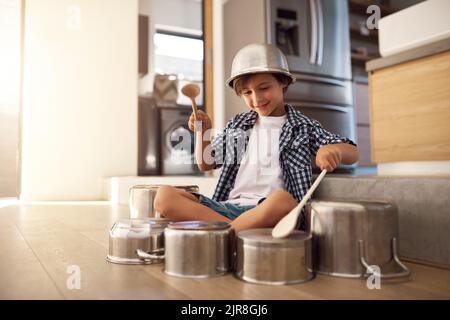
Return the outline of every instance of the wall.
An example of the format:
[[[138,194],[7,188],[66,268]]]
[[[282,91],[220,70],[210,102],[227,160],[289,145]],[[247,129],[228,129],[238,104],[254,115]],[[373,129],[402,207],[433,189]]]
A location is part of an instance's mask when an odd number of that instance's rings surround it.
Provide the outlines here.
[[[20,62],[21,54],[20,50],[21,30],[21,0],[4,0],[0,2],[0,97],[0,198],[13,197],[18,197],[18,168],[19,132],[20,94]]]
[[[233,58],[237,51],[244,46],[251,43],[261,43],[266,42],[265,27],[265,10],[264,1],[258,0],[248,0],[244,1],[238,0],[229,0],[224,3],[223,13],[224,17],[224,52],[225,76],[223,80],[225,93],[225,119],[229,120],[235,115],[239,113],[248,111],[248,108],[241,98],[237,97],[233,91],[225,87],[225,81],[229,76],[231,72],[231,66]]]
[[[26,3],[25,52],[23,109],[22,190],[21,198],[29,200],[80,200],[101,199],[103,195],[103,177],[115,175],[135,175],[137,170],[137,34],[138,0],[33,0]]]
[[[213,0],[213,74],[213,81],[214,103],[214,128],[220,132],[225,126],[226,122],[225,107],[225,82],[226,73],[224,69],[224,35],[223,0]]]

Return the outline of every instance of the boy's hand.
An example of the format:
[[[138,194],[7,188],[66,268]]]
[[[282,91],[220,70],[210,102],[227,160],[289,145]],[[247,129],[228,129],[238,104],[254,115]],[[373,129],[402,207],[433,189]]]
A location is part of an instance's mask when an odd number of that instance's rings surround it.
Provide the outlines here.
[[[211,120],[207,114],[203,111],[201,110],[197,110],[197,121],[200,121],[202,124],[202,131],[204,132],[212,127]],[[190,117],[188,122],[188,126],[190,130],[195,131],[194,122],[195,122],[194,117],[194,113],[192,113]]]
[[[332,144],[324,145],[320,147],[316,155],[316,164],[321,170],[325,169],[329,172],[332,172],[342,161],[342,153],[340,149]]]

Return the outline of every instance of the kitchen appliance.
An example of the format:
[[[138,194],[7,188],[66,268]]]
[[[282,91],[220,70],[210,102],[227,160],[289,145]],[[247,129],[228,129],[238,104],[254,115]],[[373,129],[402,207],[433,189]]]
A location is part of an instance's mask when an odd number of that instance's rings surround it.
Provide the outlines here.
[[[317,273],[343,277],[357,278],[366,277],[369,267],[375,265],[381,269],[380,278],[389,278],[404,277],[409,275],[409,270],[399,259],[397,255],[398,239],[398,213],[395,205],[387,202],[381,201],[315,200],[308,204],[306,216],[308,221],[312,222],[310,227],[313,235],[314,269]]]
[[[353,106],[353,101],[348,12],[348,5],[347,0],[266,0],[267,20],[266,24],[267,34],[267,41],[278,46],[286,56],[290,71],[297,79],[286,92],[285,101],[309,117],[318,120],[324,128],[331,132],[347,137],[356,142],[356,133],[355,112]],[[337,171],[351,171],[357,164],[351,165],[340,165]]]
[[[123,219],[114,223],[109,233],[109,253],[106,259],[108,262],[120,264],[146,264],[161,263],[164,258],[164,230],[171,220],[166,219],[148,219],[144,220],[136,219]],[[141,256],[137,253],[141,251]]]
[[[154,99],[150,97],[139,96],[138,111],[138,176],[159,175],[161,174],[160,140],[160,134],[159,109]]]
[[[249,229],[238,233],[235,275],[240,279],[248,282],[275,285],[279,285],[299,283],[311,280],[314,276],[312,261],[312,239],[311,235],[301,231],[294,231],[289,237],[283,238],[272,238],[272,229],[268,228],[262,229]]]
[[[160,218],[160,214],[154,208],[154,201],[157,191],[162,185],[136,185],[129,188],[129,201],[130,219]],[[199,192],[199,187],[195,185],[190,185],[186,186],[173,186],[175,187],[184,190],[188,192]]]
[[[173,276],[193,278],[205,278],[222,275],[229,271],[231,267],[231,253],[230,246],[234,236],[231,226],[225,222],[198,221],[173,222],[165,229],[165,273]]]
[[[160,140],[161,138],[160,148],[161,162],[162,166],[161,171],[162,175],[203,175],[196,163],[194,151],[195,149],[194,133],[188,128],[188,121],[192,112],[190,107],[179,107],[175,106],[171,107],[159,107],[160,119]]]

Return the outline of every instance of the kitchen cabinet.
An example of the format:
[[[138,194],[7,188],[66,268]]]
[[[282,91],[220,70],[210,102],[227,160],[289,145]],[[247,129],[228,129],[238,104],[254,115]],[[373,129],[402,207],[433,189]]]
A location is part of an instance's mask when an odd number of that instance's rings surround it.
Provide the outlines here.
[[[142,76],[148,73],[148,65],[149,43],[149,17],[144,15],[139,15],[138,26],[138,36],[139,40],[138,51],[138,67],[139,75]]]
[[[429,54],[415,59],[411,58],[414,52],[423,53],[425,49],[418,49],[398,55],[398,61],[393,57],[375,60],[372,64],[368,66],[369,72],[372,152],[372,160],[377,163],[389,162],[412,161],[450,160],[450,127],[448,123],[450,116],[450,40],[448,39],[438,46],[440,52],[436,53],[431,45]],[[400,60],[402,56],[410,59],[404,62]],[[384,61],[390,61],[390,65],[382,65]]]
[[[371,161],[371,150],[370,127],[369,106],[368,83],[354,81],[353,84],[354,98],[354,102],[356,117],[357,141],[359,153],[358,167],[368,167],[376,165]]]
[[[381,18],[397,11],[399,9],[383,4],[378,4],[373,1],[359,0],[349,0],[349,24],[350,28],[351,50],[352,72],[354,79],[361,78],[367,80],[367,73],[364,67],[366,62],[379,57],[378,42],[378,29],[368,29],[366,23],[371,14],[366,12],[369,5],[375,4],[379,5]]]

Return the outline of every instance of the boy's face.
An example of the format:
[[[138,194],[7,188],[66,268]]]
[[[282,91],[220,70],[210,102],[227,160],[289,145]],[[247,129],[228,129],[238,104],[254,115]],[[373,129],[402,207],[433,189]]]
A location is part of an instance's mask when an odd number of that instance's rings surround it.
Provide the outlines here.
[[[283,90],[284,86],[270,73],[259,73],[251,76],[244,82],[240,94],[250,109],[256,111],[261,116],[280,116],[285,115]]]

